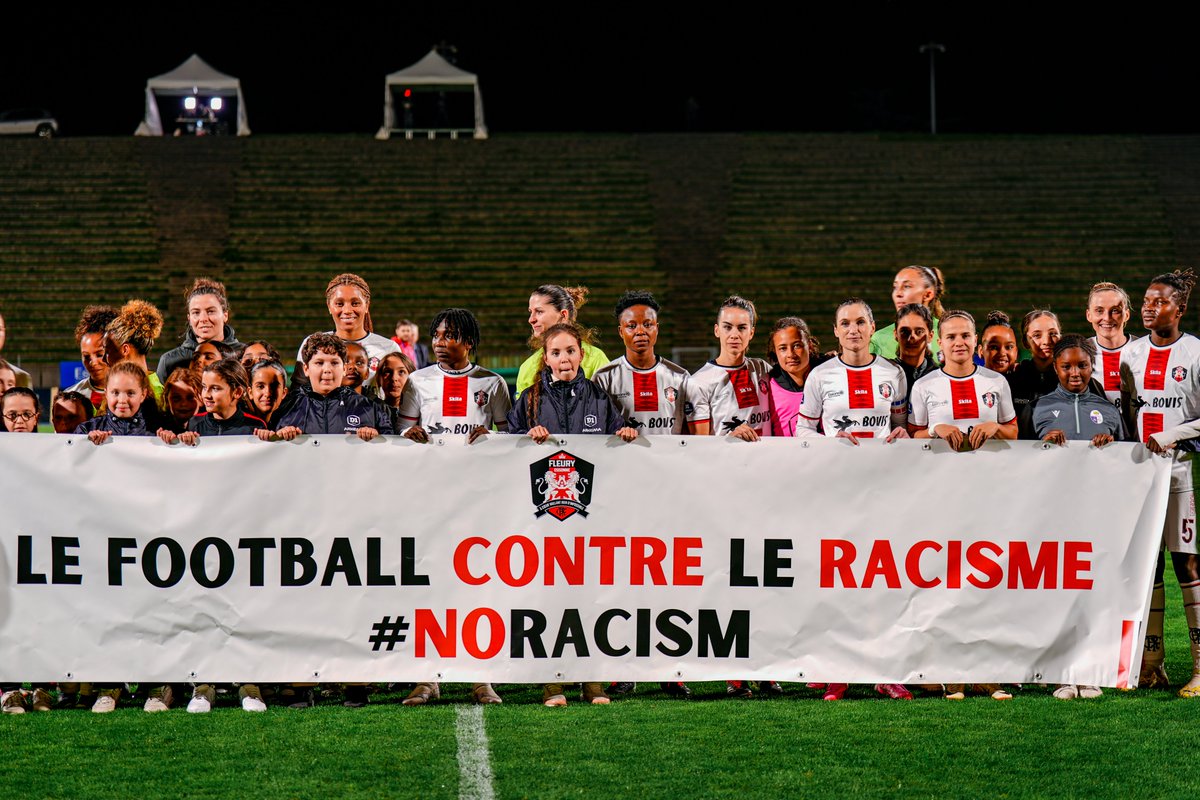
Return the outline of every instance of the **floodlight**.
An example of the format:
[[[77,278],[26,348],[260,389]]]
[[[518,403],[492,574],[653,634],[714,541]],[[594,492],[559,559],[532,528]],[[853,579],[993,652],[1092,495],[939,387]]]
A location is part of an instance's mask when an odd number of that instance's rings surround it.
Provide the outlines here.
[[[213,97],[210,102],[210,106],[211,110],[215,112],[221,110],[223,106],[223,102],[222,98],[218,97]]]
[[[193,97],[186,97],[184,100],[184,108],[190,111],[195,109],[196,105],[196,99]]]

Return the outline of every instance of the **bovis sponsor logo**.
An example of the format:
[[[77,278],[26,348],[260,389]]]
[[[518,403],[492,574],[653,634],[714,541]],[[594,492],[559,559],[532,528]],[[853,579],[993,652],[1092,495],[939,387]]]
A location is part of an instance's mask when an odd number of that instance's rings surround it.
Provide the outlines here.
[[[548,514],[563,522],[578,512],[583,518],[588,516],[587,508],[591,501],[594,477],[594,465],[566,451],[559,451],[530,465],[531,498],[535,508],[535,518]]]

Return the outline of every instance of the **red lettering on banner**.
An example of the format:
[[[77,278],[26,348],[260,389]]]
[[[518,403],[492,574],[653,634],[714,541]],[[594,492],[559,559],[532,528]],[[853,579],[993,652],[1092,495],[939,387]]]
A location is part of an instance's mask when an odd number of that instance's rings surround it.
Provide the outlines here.
[[[1140,412],[1139,416],[1139,420],[1142,430],[1142,442],[1147,443],[1152,435],[1161,432],[1164,428],[1164,416],[1162,413],[1144,412]]]
[[[913,585],[919,588],[933,588],[941,583],[941,578],[935,578],[928,580],[923,577],[920,571],[920,560],[923,553],[928,549],[938,553],[944,548],[938,543],[927,539],[919,542],[910,549],[905,559],[905,568],[908,579]]]
[[[645,573],[649,572],[651,580],[654,585],[666,585],[667,581],[663,570],[662,563],[667,554],[667,547],[665,542],[660,539],[644,537],[632,537],[630,551],[630,585],[644,585]]]
[[[870,367],[863,369],[850,369],[846,371],[848,386],[849,409],[873,409],[875,405],[874,394],[874,388],[872,382],[872,371]]]
[[[481,537],[468,537],[460,542],[456,547],[453,560],[455,573],[458,579],[467,585],[481,585],[487,583],[490,579],[489,575],[476,576],[470,572],[468,561],[471,549],[476,546],[490,547],[490,541]]]
[[[414,613],[413,633],[414,639],[414,658],[426,658],[426,638],[432,644],[439,657],[452,658],[456,656],[457,633],[456,629],[457,611],[449,608],[446,612],[446,624],[443,629],[431,609],[416,609]]]
[[[822,540],[821,542],[821,561],[820,584],[821,588],[832,588],[834,584],[834,571],[837,571],[843,587],[848,588],[858,588],[853,574],[852,565],[856,555],[856,550],[853,544],[846,540]]]
[[[657,412],[659,408],[657,374],[653,372],[645,373],[633,372],[634,412]]]
[[[1061,588],[1065,590],[1092,590],[1094,581],[1085,575],[1091,571],[1091,561],[1084,556],[1092,552],[1092,543],[1084,541],[1044,542],[1039,545],[1036,558],[1031,557],[1030,544],[1025,541],[1009,541],[1006,546],[987,540],[968,542],[953,539],[944,543],[922,539],[904,552],[904,576],[912,587],[930,589],[943,584],[943,578],[922,570],[921,560],[928,552],[945,553],[945,589],[962,589],[964,552],[968,570],[966,582],[977,589],[1041,590]],[[820,588],[872,589],[879,577],[890,588],[901,588],[902,583],[893,546],[889,540],[875,540],[869,553],[862,563],[856,563],[858,552],[851,541],[839,539],[822,539],[820,547]],[[1062,566],[1061,581],[1058,572],[1060,562]]]
[[[1157,391],[1164,391],[1167,368],[1171,352],[1170,348],[1163,350],[1151,348],[1147,358],[1144,385],[1146,390]]]
[[[701,557],[697,555],[691,555],[690,550],[699,549],[702,545],[702,539],[694,537],[682,537],[674,539],[674,549],[672,581],[674,585],[683,586],[698,586],[703,584],[703,576],[691,574],[688,569],[701,566]]]
[[[503,619],[499,613],[489,608],[479,608],[473,610],[466,615],[463,625],[462,638],[464,649],[472,656],[479,659],[490,659],[497,655],[503,647],[505,639],[505,628]],[[486,618],[489,624],[489,632],[490,640],[486,649],[479,646],[478,631],[480,618]]]
[[[973,574],[968,576],[968,582],[977,588],[988,589],[998,586],[1004,578],[1004,570],[996,561],[984,555],[983,551],[988,550],[999,556],[1003,555],[1004,550],[992,542],[984,541],[971,544],[967,549],[967,563],[976,571],[986,576],[986,580],[981,580]]]
[[[568,585],[582,585],[584,581],[584,540],[578,537],[574,539],[574,553],[572,558],[560,537],[549,537],[544,540],[544,554],[545,558],[544,585],[555,585],[554,569],[556,565]]]
[[[1056,542],[1043,542],[1039,548],[1036,560],[1031,564],[1028,544],[1022,541],[1011,543],[1009,558],[1009,570],[1007,587],[1011,589],[1022,588],[1040,588],[1053,589],[1057,588],[1058,547]]]
[[[539,567],[539,560],[537,547],[530,538],[522,536],[514,536],[503,539],[496,551],[496,566],[497,574],[501,581],[510,586],[526,586],[536,577]],[[520,547],[523,555],[522,572],[515,576],[511,569],[512,563],[512,552],[515,547]]]
[[[465,417],[467,413],[468,376],[443,376],[442,416],[455,417]]]
[[[1072,541],[1064,543],[1063,568],[1063,589],[1078,590],[1092,590],[1094,581],[1090,579],[1080,577],[1080,573],[1090,572],[1092,562],[1081,558],[1082,553],[1092,553],[1092,543],[1084,541]]]
[[[961,588],[961,575],[962,541],[950,541],[948,544],[947,576],[946,581],[947,588],[953,589],[957,589]]]
[[[600,585],[613,585],[614,581],[615,548],[627,546],[623,537],[590,537],[588,546],[600,549],[601,566],[600,571]]]
[[[980,417],[973,377],[960,380],[950,379],[952,412],[954,419],[976,419]]]
[[[739,408],[749,408],[759,405],[759,400],[756,387],[754,386],[753,377],[748,369],[744,367],[730,373],[730,379]]]
[[[862,588],[872,588],[876,576],[883,576],[888,588],[900,588],[900,582],[897,568],[890,544],[887,540],[877,540],[874,544],[868,559],[868,565],[863,577]]]
[[[1102,353],[1103,387],[1105,391],[1120,391],[1121,387],[1120,368],[1120,364],[1121,356],[1120,352],[1110,352],[1106,351]]]

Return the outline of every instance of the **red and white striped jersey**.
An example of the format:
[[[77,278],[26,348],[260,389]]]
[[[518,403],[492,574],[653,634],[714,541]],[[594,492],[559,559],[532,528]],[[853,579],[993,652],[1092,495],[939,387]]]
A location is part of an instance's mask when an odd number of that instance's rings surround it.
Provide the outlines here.
[[[712,434],[726,435],[745,422],[761,436],[770,432],[765,430],[769,425],[769,365],[763,359],[746,358],[740,367],[724,367],[711,360],[689,378],[687,401],[685,405],[685,413],[689,423],[710,422]]]
[[[870,364],[859,367],[848,366],[839,356],[824,362],[811,369],[804,386],[804,397],[799,409],[796,428],[796,436],[812,435],[819,422],[826,437],[845,432],[857,438],[885,438],[893,428],[905,426],[907,418],[907,386],[905,374],[899,366],[877,355]]]
[[[971,375],[961,378],[952,377],[942,369],[929,373],[917,380],[913,387],[910,422],[918,428],[932,428],[943,424],[955,426],[964,432],[983,422],[1009,423],[1017,418],[1009,385],[1003,375],[981,366],[977,366]]]
[[[1129,337],[1124,345],[1119,348],[1112,349],[1106,348],[1100,344],[1097,337],[1093,336],[1090,340],[1096,348],[1097,353],[1093,365],[1093,378],[1102,385],[1106,396],[1113,403],[1119,405],[1121,392],[1121,380],[1120,367],[1123,356],[1130,344],[1134,341],[1134,337]]]
[[[1165,347],[1154,346],[1148,336],[1129,342],[1124,349],[1121,361],[1122,390],[1129,393],[1136,418],[1138,440],[1145,443],[1150,435],[1200,417],[1200,340],[1190,334],[1184,333],[1173,343]]]
[[[508,427],[506,419],[511,406],[511,400],[506,383],[500,376],[475,364],[470,364],[463,371],[452,371],[435,364],[411,373],[407,384],[415,391],[404,391],[399,411],[403,431],[419,423],[429,434],[468,434],[476,425],[504,430]]]
[[[688,433],[684,411],[688,398],[689,373],[681,367],[660,357],[653,368],[645,370],[634,368],[625,356],[621,356],[595,372],[591,380],[606,392],[620,410],[630,427],[635,427],[641,435],[676,434]]]

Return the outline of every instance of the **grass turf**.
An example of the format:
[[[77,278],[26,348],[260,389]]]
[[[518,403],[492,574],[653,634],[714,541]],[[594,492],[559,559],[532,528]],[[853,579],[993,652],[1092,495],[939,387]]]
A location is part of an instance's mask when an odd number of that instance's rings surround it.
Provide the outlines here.
[[[608,707],[589,707],[574,699],[567,709],[543,709],[538,687],[500,686],[506,704],[485,711],[496,797],[707,797],[756,798],[849,796],[962,797],[1194,797],[1200,781],[1176,756],[1200,746],[1200,705],[1163,691],[1125,693],[1109,690],[1097,701],[1056,701],[1044,687],[1027,687],[1010,703],[977,696],[955,704],[935,696],[906,703],[880,699],[867,687],[854,687],[842,703],[823,703],[816,692],[791,683],[782,699],[725,700],[723,683],[693,684],[698,701],[667,700],[651,683]],[[188,715],[181,709],[149,716],[127,699],[116,713],[97,716],[81,709],[0,718],[0,746],[9,767],[0,772],[0,797],[95,798],[322,797],[458,797],[455,727],[456,707],[468,699],[467,687],[451,685],[443,702],[423,708],[398,707],[402,694],[377,693],[369,707],[350,711],[331,699],[303,711],[273,708],[266,714],[247,714],[226,699],[209,715]],[[1178,590],[1168,577],[1167,631],[1168,671],[1178,686],[1190,675],[1190,659]]]

